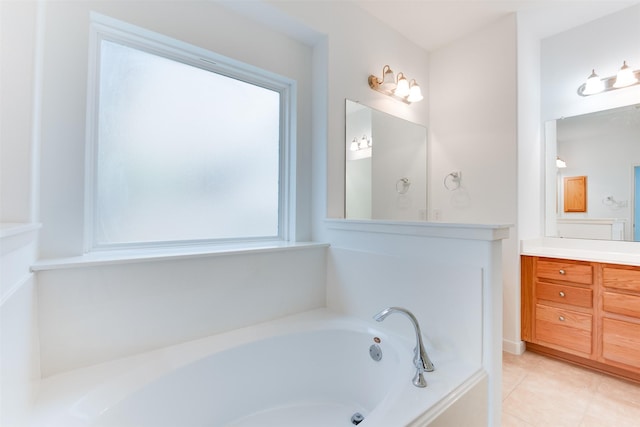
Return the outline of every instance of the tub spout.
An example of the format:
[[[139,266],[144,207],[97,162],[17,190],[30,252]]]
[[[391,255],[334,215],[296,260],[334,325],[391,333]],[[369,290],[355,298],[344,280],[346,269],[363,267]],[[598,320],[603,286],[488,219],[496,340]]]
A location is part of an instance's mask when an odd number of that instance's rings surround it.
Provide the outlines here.
[[[400,313],[408,317],[413,324],[416,336],[416,346],[414,349],[414,357],[413,361],[416,368],[416,374],[413,379],[413,384],[417,387],[426,387],[426,382],[423,375],[424,372],[431,372],[435,369],[433,364],[429,358],[424,347],[420,327],[418,322],[414,315],[409,311],[400,307],[388,307],[375,315],[373,319],[379,322],[383,321],[387,316],[393,313]]]

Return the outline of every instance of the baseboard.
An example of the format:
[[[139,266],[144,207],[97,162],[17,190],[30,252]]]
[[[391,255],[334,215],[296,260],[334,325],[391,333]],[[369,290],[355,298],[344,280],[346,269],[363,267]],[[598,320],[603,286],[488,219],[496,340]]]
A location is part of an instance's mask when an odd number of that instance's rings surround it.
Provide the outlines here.
[[[526,346],[524,341],[511,341],[503,338],[503,343],[502,347],[503,351],[509,353],[517,355],[521,355],[525,352]]]

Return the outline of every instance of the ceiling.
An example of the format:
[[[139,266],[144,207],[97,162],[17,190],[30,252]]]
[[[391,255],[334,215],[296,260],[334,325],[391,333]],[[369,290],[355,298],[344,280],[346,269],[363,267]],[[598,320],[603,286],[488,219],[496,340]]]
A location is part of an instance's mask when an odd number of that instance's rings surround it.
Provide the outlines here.
[[[432,51],[470,34],[513,12],[521,12],[532,25],[532,30],[542,39],[630,6],[640,3],[640,0],[501,0],[493,1],[473,0],[351,0],[356,4],[427,51]]]

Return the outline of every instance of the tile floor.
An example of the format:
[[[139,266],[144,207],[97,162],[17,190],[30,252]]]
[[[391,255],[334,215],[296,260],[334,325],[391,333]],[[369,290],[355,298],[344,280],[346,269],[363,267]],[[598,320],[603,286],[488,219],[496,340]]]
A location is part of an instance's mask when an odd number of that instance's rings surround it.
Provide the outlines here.
[[[519,357],[508,353],[503,353],[503,427],[640,427],[640,385],[624,381],[534,353],[526,352]]]

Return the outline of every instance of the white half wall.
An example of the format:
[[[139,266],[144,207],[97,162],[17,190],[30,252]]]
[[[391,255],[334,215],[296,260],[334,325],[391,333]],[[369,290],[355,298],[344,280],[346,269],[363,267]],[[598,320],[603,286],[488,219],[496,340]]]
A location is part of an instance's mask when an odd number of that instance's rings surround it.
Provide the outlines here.
[[[37,251],[37,237],[39,225],[33,224],[3,224],[0,228],[0,426],[23,426],[27,424],[27,417],[37,389],[37,382],[40,376],[37,317],[37,297],[34,275],[30,273],[29,267],[35,259]]]
[[[499,426],[501,417],[502,361],[502,309],[503,301],[501,240],[508,236],[508,226],[488,226],[378,221],[327,220],[332,245],[329,251],[327,285],[327,307],[345,313],[367,319],[388,306],[402,306],[412,311],[419,321],[428,346],[450,352],[470,363],[483,367],[489,375],[489,426]],[[415,336],[406,319],[389,319],[382,326],[410,339]]]

